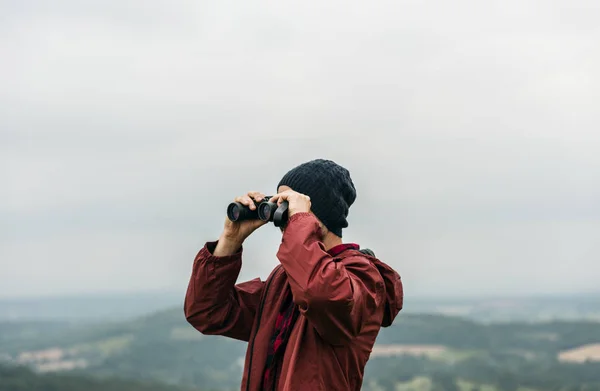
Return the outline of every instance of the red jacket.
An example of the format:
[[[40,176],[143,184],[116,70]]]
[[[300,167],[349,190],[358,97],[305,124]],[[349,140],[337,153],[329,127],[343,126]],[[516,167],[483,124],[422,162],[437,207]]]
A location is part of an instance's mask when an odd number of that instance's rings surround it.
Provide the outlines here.
[[[291,217],[285,230],[277,256],[280,262],[264,283],[259,278],[235,285],[241,268],[242,250],[232,256],[218,257],[211,255],[217,242],[208,242],[200,251],[195,259],[184,305],[187,321],[203,334],[225,336],[248,342],[241,391],[259,391],[266,360],[268,346],[283,297],[284,289],[289,282],[295,304],[300,308],[300,315],[293,328],[284,354],[281,373],[277,381],[277,391],[309,391],[360,390],[363,380],[364,368],[380,328],[389,326],[403,306],[403,288],[400,277],[392,268],[375,258],[351,249],[333,257],[328,254],[319,240],[319,226],[315,217],[308,213],[298,213]]]

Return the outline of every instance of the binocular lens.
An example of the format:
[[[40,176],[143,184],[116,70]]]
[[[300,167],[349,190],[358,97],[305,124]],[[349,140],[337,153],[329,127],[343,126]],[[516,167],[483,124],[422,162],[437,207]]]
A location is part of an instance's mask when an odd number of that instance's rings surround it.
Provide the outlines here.
[[[261,220],[266,221],[272,221],[274,212],[277,208],[278,207],[276,203],[272,203],[264,202],[259,205],[258,210],[258,216]]]
[[[237,220],[239,217],[240,213],[240,209],[236,206],[235,205],[232,209],[232,213],[233,219]]]
[[[247,219],[254,217],[256,213],[255,211],[251,211],[246,207],[243,204],[235,202],[230,204],[227,209],[227,214],[228,218],[232,221],[239,221]]]

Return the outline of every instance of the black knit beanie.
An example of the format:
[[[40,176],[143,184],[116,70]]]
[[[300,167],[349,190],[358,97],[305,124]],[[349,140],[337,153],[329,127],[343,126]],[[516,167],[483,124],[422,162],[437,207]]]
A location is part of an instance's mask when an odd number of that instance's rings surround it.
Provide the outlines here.
[[[320,221],[327,227],[329,231],[342,238],[342,229],[348,226],[347,218],[350,207],[356,199],[356,191],[348,170],[332,161],[323,159],[316,159],[297,166],[286,173],[279,183],[277,187],[286,186],[297,192],[309,196],[311,201],[311,210]]]

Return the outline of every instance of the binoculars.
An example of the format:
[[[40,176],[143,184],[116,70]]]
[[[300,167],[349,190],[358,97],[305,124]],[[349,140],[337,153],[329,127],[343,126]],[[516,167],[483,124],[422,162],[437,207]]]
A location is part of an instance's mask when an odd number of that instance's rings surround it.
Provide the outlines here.
[[[263,221],[270,222],[272,221],[276,227],[284,227],[288,219],[288,202],[284,201],[281,205],[269,201],[272,196],[267,196],[258,204],[255,200],[256,209],[252,210],[248,207],[238,202],[230,203],[227,209],[227,215],[230,220],[234,222],[248,220],[259,219]]]

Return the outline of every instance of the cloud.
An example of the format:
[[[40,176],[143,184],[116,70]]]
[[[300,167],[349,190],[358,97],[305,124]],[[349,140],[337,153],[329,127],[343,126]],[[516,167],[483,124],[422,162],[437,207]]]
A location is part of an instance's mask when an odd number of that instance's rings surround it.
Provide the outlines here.
[[[7,2],[0,23],[0,184],[0,295],[69,293],[87,290],[131,290],[155,287],[181,289],[198,246],[219,234],[225,205],[237,194],[250,189],[270,190],[287,169],[303,161],[324,155],[349,167],[360,193],[351,211],[348,238],[373,248],[403,274],[410,292],[488,294],[592,290],[600,220],[599,95],[600,87],[600,55],[595,48],[600,35],[594,16],[596,1],[534,1],[376,2],[367,6],[342,2],[254,5],[237,2],[147,1],[142,9],[136,1],[79,2]],[[242,277],[266,276],[276,261],[277,231],[268,230],[251,240]]]

